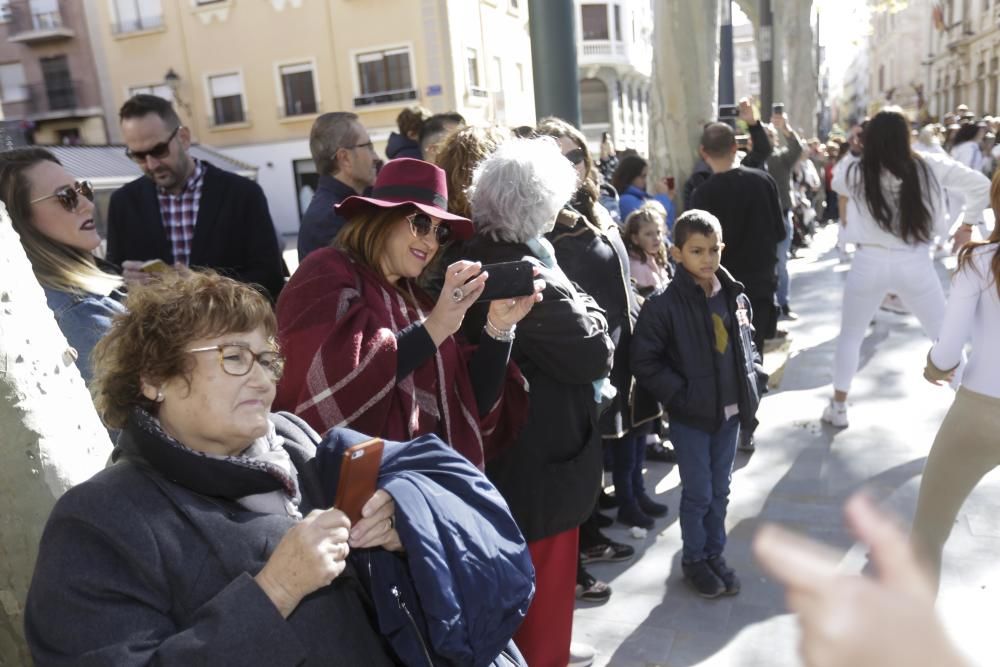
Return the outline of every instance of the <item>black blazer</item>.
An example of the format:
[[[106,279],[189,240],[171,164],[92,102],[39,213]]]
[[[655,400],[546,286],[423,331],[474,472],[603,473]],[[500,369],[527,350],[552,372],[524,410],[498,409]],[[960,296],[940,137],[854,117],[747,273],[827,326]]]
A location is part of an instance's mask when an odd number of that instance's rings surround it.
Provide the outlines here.
[[[263,286],[272,300],[276,300],[287,275],[265,195],[258,184],[246,178],[218,168],[207,162],[189,262],[190,266],[210,268],[241,281]],[[119,265],[126,260],[144,260],[160,259],[170,264],[174,263],[172,248],[162,222],[156,187],[152,180],[144,176],[125,185],[111,195],[108,214],[107,260]]]

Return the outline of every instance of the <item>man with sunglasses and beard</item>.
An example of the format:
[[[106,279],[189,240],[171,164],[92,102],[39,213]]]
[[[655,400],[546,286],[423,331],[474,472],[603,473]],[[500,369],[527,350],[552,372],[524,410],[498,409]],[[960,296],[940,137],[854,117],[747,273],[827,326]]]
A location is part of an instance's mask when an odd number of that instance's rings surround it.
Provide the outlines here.
[[[127,100],[118,112],[127,156],[139,166],[144,175],[122,187],[112,195],[108,212],[107,260],[121,266],[126,282],[145,282],[150,276],[141,269],[147,261],[158,259],[170,265],[210,268],[243,282],[261,286],[272,300],[276,300],[287,274],[265,196],[260,186],[250,180],[194,158],[190,155],[191,135],[168,101],[153,95],[139,94]]]

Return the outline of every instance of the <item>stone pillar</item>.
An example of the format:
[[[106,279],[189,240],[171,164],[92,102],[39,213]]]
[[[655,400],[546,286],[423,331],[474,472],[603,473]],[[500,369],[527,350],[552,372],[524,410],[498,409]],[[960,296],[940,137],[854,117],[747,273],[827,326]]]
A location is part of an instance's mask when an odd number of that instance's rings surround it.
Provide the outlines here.
[[[538,119],[548,116],[557,116],[579,128],[581,121],[577,60],[577,44],[576,9],[573,0],[529,0],[529,29],[531,41],[532,63],[536,112]]]
[[[0,202],[0,344],[0,462],[0,601],[0,665],[31,665],[23,635],[23,609],[43,527],[56,500],[69,488],[103,469],[112,448],[107,434],[98,418],[65,339],[46,303],[44,293],[36,280],[5,208]]]

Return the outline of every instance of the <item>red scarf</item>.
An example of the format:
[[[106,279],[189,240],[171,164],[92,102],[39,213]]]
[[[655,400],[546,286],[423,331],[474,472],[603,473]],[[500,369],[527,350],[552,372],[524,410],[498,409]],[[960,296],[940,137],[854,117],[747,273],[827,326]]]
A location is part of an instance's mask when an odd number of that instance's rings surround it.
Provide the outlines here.
[[[275,398],[275,409],[292,411],[321,433],[335,426],[345,426],[367,434],[403,441],[434,432],[480,468],[516,438],[528,415],[527,382],[511,361],[498,401],[486,416],[479,417],[468,364],[475,347],[450,337],[439,346],[434,356],[402,380],[396,381],[396,334],[412,323],[422,321],[434,304],[409,281],[400,282],[409,299],[373,271],[356,263],[340,250],[330,248],[310,253],[282,292],[277,305],[279,340],[287,364]]]

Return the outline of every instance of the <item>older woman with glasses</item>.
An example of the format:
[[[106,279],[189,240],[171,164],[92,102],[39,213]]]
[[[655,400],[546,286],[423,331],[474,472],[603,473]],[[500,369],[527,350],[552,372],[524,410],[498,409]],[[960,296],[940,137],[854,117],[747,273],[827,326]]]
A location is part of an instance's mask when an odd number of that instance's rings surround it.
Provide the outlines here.
[[[332,505],[344,451],[368,437],[345,429],[331,432],[324,440],[295,416],[270,413],[283,362],[275,340],[276,320],[269,301],[253,288],[214,273],[168,274],[129,293],[128,309],[95,348],[94,402],[108,426],[123,429],[113,454],[115,464],[60,498],[45,528],[25,611],[25,634],[36,665],[327,665],[466,664],[523,665],[509,641],[530,599],[533,581],[525,546],[505,505],[480,472],[436,438],[384,443],[377,491],[358,490],[364,506],[354,521]],[[424,515],[439,519],[453,530],[424,543],[437,526]],[[404,548],[414,563],[396,556]]]
[[[435,165],[402,157],[389,162],[379,174],[370,197],[352,196],[336,207],[347,222],[332,247],[312,252],[297,270],[280,297],[277,309],[280,342],[287,355],[286,375],[279,386],[275,405],[298,415],[321,432],[340,425],[382,437],[403,440],[430,433],[438,435],[480,468],[495,448],[511,440],[526,416],[526,387],[518,371],[508,362],[516,325],[531,309],[545,286],[538,280],[535,294],[490,303],[481,344],[475,349],[456,336],[466,312],[481,294],[489,277],[478,262],[458,261],[447,266],[441,294],[435,303],[415,284],[446,240],[470,238],[474,230],[469,220],[444,209],[448,200],[445,173]]]
[[[92,252],[102,243],[94,221],[93,191],[89,182],[75,180],[51,153],[41,148],[24,148],[0,152],[0,198],[5,204],[35,274],[45,293],[47,302],[70,345],[77,353],[76,364],[86,383],[92,378],[90,355],[96,342],[107,330],[114,315],[123,312],[120,276],[111,272],[110,265],[95,258]]]

